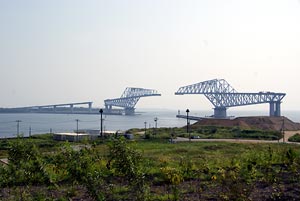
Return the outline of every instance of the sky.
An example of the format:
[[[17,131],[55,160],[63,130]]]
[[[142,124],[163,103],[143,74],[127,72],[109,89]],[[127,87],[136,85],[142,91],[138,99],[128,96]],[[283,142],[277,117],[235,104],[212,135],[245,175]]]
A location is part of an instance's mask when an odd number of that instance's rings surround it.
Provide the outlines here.
[[[137,105],[138,108],[195,109],[209,109],[213,107],[203,95],[194,95],[174,96],[179,87],[217,78],[227,80],[238,92],[252,92],[267,91],[282,92],[287,94],[282,103],[282,110],[299,110],[300,97],[299,93],[300,51],[300,0],[152,0],[0,0],[0,95],[0,107],[14,107],[88,101],[93,101],[95,107],[102,107],[105,99],[120,97],[126,87],[137,87],[155,89],[162,93],[161,97],[142,98]],[[268,109],[268,104],[258,106],[243,107],[243,109]]]

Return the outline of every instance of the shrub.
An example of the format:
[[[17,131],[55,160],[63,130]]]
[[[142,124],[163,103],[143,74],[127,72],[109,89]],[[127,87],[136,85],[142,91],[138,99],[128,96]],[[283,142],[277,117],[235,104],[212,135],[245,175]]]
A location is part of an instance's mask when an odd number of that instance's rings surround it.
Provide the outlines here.
[[[9,159],[8,171],[11,176],[9,181],[8,181],[7,185],[16,184],[18,185],[21,184],[48,183],[49,179],[43,170],[44,166],[44,162],[42,157],[39,151],[36,146],[30,143],[23,142],[20,138],[13,143],[12,142],[8,151],[8,161]]]
[[[300,134],[298,133],[296,133],[296,134],[289,138],[288,141],[293,142],[300,142]]]
[[[141,154],[127,145],[127,141],[122,137],[113,140],[109,147],[110,148],[109,153],[109,160],[107,166],[110,170],[116,174],[114,175],[126,178],[129,182],[129,187],[131,190],[133,200],[147,200],[149,191],[148,185],[146,183],[145,178],[145,174],[142,169],[141,166],[142,159]]]

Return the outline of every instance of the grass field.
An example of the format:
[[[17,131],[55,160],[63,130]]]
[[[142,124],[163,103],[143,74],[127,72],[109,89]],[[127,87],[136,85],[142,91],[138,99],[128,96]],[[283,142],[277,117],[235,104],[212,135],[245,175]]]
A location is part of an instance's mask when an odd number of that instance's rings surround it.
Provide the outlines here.
[[[95,200],[296,200],[300,199],[300,147],[296,145],[283,143],[249,143],[209,142],[190,142],[170,143],[168,138],[177,135],[185,135],[183,130],[164,128],[156,131],[156,135],[151,135],[144,139],[144,135],[136,134],[135,139],[129,141],[122,138],[102,139],[95,141],[85,141],[76,143],[60,142],[53,141],[50,134],[34,136],[30,138],[24,138],[5,140],[0,140],[0,157],[9,159],[9,165],[0,165],[0,199],[5,200],[67,200],[72,199]],[[133,132],[141,133],[140,129]]]

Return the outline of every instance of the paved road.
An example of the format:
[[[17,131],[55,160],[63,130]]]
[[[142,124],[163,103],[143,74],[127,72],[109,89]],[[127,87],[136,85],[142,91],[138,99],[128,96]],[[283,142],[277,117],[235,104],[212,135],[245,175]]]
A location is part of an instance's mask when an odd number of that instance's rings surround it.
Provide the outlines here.
[[[175,139],[173,139],[173,142],[184,142],[188,141],[207,142],[227,142],[244,143],[275,143],[284,142],[294,144],[299,144],[300,146],[300,143],[292,142],[288,142],[288,138],[292,136],[297,133],[299,133],[300,135],[300,131],[285,131],[284,138],[286,140],[283,140],[283,138],[278,141],[279,140],[257,140],[239,139],[190,139],[190,140],[187,138],[178,137]]]

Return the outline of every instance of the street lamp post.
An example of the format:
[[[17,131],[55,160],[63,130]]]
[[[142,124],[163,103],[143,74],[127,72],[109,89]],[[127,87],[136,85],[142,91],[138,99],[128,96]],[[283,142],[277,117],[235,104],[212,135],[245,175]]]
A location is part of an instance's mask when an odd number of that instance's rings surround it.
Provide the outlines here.
[[[78,125],[79,119],[76,119],[76,132],[78,136]]]
[[[283,143],[285,143],[285,136],[284,125],[285,121],[284,123],[284,117],[282,117],[282,131]]]
[[[103,118],[102,117],[103,111],[102,107],[99,111],[100,115],[100,136],[103,137]]]
[[[157,133],[157,124],[158,118],[156,117],[154,118],[155,124],[155,136]]]
[[[189,136],[189,142],[191,139],[189,131],[189,112],[190,112],[188,108],[186,111],[187,114],[187,118],[186,116],[187,120],[187,132]]]
[[[79,119],[76,119],[76,128],[77,138],[77,142],[78,140],[78,125]]]

